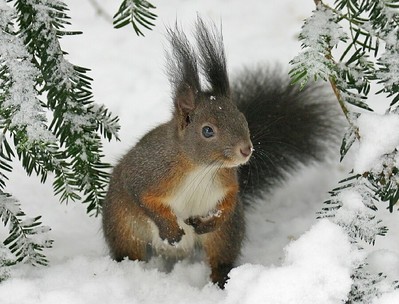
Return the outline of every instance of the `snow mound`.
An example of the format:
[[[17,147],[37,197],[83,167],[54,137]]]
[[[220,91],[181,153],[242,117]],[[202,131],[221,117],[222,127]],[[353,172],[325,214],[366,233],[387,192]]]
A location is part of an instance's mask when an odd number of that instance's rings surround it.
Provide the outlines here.
[[[231,278],[226,287],[227,295],[226,304],[241,303],[264,303],[283,304],[320,303],[326,304],[339,303],[346,299],[352,283],[350,276],[351,268],[355,262],[356,256],[353,252],[349,241],[344,231],[338,226],[326,220],[321,220],[306,233],[286,247],[286,255],[284,264],[280,267],[269,268],[263,266],[246,264],[231,271]]]
[[[2,297],[2,303],[13,304],[69,304],[148,303],[188,303],[196,304],[219,303],[223,304],[268,303],[279,304],[324,303],[322,304],[338,303],[345,298],[351,287],[350,270],[355,258],[350,244],[346,235],[340,227],[326,220],[321,220],[297,240],[289,244],[286,248],[285,263],[280,267],[267,267],[259,265],[247,264],[232,270],[225,292],[209,282],[209,268],[205,263],[184,261],[178,263],[170,273],[160,272],[156,259],[148,263],[126,260],[118,263],[107,257],[98,257],[78,256],[51,267],[43,268],[21,267],[14,273],[13,277],[0,284],[0,293]]]

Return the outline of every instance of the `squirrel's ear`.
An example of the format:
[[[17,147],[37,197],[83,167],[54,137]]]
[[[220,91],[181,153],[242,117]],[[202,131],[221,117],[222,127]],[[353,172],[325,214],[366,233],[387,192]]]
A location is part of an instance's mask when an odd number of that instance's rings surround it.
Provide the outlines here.
[[[195,109],[196,103],[195,105],[196,93],[197,93],[194,88],[188,85],[183,85],[182,87],[177,90],[175,98],[175,106],[182,115],[186,116]]]

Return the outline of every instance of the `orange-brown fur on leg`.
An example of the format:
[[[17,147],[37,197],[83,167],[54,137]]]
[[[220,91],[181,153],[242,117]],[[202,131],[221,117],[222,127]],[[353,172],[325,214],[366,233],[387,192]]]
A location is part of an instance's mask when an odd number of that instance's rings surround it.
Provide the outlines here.
[[[220,288],[224,288],[225,283],[229,279],[228,274],[233,267],[240,253],[241,246],[245,232],[245,225],[244,218],[242,203],[238,202],[234,205],[234,209],[229,218],[224,222],[220,228],[210,233],[202,235],[201,239],[203,247],[207,257],[208,262],[211,268],[211,278],[213,282],[217,284]]]
[[[176,215],[172,212],[171,208],[167,206],[163,203],[164,199],[163,197],[159,197],[149,194],[143,196],[141,206],[145,212],[147,216],[151,218],[159,229],[159,236],[162,240],[166,240],[172,245],[179,242],[184,234],[184,230],[178,225]]]
[[[126,257],[132,260],[139,260],[146,261],[150,258],[147,253],[147,244],[149,244],[151,237],[147,218],[142,209],[136,204],[132,203],[128,194],[112,193],[113,197],[107,199],[112,199],[114,203],[105,205],[103,215],[103,220],[106,225],[104,228],[104,232],[113,258],[119,261]]]
[[[116,260],[120,260],[126,257],[133,260],[142,260],[147,261],[150,257],[147,251],[151,249],[152,253],[156,248],[153,248],[154,233],[163,240],[167,240],[171,245],[179,242],[184,234],[184,230],[178,225],[176,216],[169,206],[165,204],[174,188],[179,182],[190,170],[190,164],[182,157],[177,157],[176,163],[179,163],[178,170],[172,170],[164,169],[168,174],[157,183],[153,185],[145,192],[139,192],[135,196],[129,188],[132,184],[122,182],[125,178],[133,169],[123,163],[127,160],[122,160],[121,164],[115,167],[110,185],[105,202],[103,212],[103,226],[104,234],[110,248],[111,254]],[[152,222],[156,225],[158,231],[154,231]]]

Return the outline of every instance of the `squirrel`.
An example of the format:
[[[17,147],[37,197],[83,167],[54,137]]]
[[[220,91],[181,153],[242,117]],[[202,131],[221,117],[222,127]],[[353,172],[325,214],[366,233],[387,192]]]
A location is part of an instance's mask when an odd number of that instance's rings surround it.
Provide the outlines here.
[[[325,94],[315,85],[300,89],[290,84],[289,78],[281,73],[261,68],[244,70],[231,84],[228,77],[222,33],[213,26],[208,28],[199,16],[195,28],[196,48],[191,45],[183,31],[178,28],[167,30],[172,50],[167,56],[168,73],[173,90],[173,112],[171,120],[160,125],[143,136],[134,147],[123,156],[113,170],[108,191],[103,206],[103,232],[112,257],[118,261],[127,257],[132,260],[148,261],[153,255],[175,260],[190,256],[200,247],[211,269],[211,280],[223,289],[230,271],[235,266],[245,235],[245,206],[269,191],[275,183],[283,180],[287,172],[303,164],[323,158],[327,152],[329,139],[333,136],[334,123],[328,104],[324,103]],[[201,80],[207,82],[207,86],[201,86]]]

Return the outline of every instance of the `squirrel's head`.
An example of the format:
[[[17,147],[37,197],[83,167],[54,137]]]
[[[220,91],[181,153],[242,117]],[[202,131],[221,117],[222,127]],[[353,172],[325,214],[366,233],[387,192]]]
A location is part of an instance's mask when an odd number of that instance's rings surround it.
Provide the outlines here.
[[[244,116],[237,108],[230,98],[226,96],[216,95],[209,93],[194,94],[189,93],[177,97],[176,103],[178,108],[176,112],[175,116],[179,122],[176,126],[181,144],[181,149],[185,152],[199,164],[213,165],[224,167],[234,167],[246,163],[249,159],[252,153],[253,147],[251,141],[247,122]],[[187,98],[191,98],[190,102]]]
[[[176,27],[175,31],[169,30],[169,39],[173,49],[168,59],[168,67],[169,77],[174,89],[174,118],[177,134],[181,143],[181,149],[199,164],[212,165],[226,167],[234,167],[246,163],[249,159],[253,150],[247,122],[244,116],[237,108],[231,97],[222,36],[214,27],[210,31],[205,25],[199,17],[196,25],[197,55],[184,34]],[[202,91],[197,64],[198,60],[204,76],[210,87]]]

